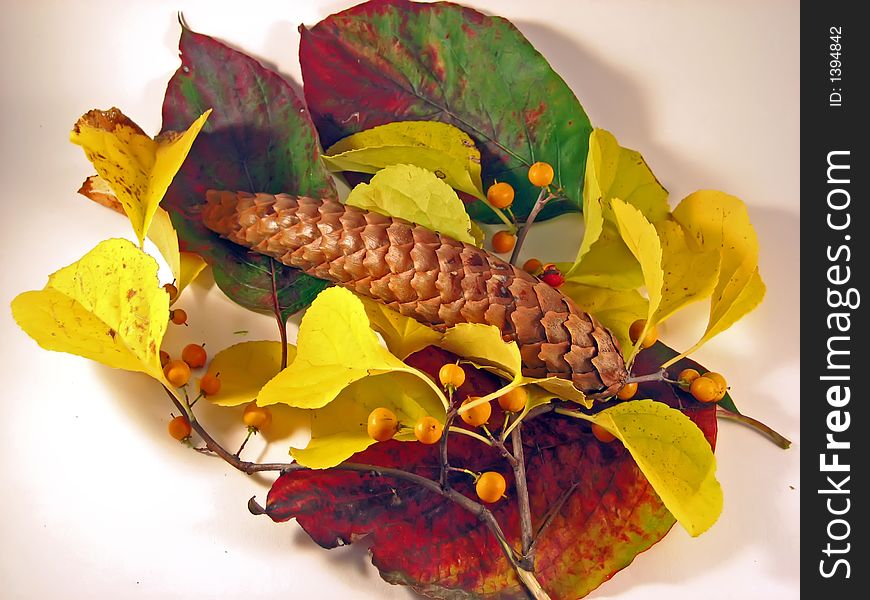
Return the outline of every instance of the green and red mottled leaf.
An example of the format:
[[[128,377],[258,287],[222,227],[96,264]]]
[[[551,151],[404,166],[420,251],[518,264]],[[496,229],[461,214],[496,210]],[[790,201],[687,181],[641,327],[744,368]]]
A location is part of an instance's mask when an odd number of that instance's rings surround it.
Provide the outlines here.
[[[435,598],[524,598],[528,597],[489,531],[477,518],[444,498],[417,485],[372,472],[361,473],[336,469],[292,472],[280,476],[269,493],[266,511],[276,522],[295,518],[316,542],[328,549],[371,534],[371,557],[385,580],[410,586]],[[675,522],[621,444],[601,444],[591,433],[588,423],[548,413],[525,424],[523,431],[533,528],[538,529],[555,506],[555,515],[536,545],[535,568],[542,585],[555,600],[582,597],[630,563],[636,555],[660,540]],[[507,498],[490,507],[511,543],[519,547],[519,521],[512,471],[497,452],[466,436],[452,435],[450,443],[451,464],[478,471],[497,470],[508,480]],[[438,450],[429,445],[392,442],[380,443],[353,457],[351,462],[401,468],[434,479],[438,479]],[[702,429],[712,445],[716,440],[715,410],[667,384],[643,384],[638,397],[652,397],[682,409]],[[467,368],[468,377],[457,398],[482,395],[499,385],[494,376]],[[407,362],[432,374],[455,357],[443,351],[428,348],[410,357]],[[471,477],[459,473],[450,479],[454,488],[474,499]],[[491,424],[500,423],[502,416],[495,403]],[[655,363],[640,353],[637,363]]]
[[[300,56],[306,101],[326,148],[345,136],[395,121],[414,120],[436,120],[451,124],[470,134],[481,151],[484,190],[496,179],[509,182],[518,192],[512,210],[524,219],[539,193],[527,180],[527,167],[537,161],[547,161],[555,167],[555,184],[565,198],[547,206],[546,217],[570,210],[581,210],[581,193],[591,125],[577,98],[541,55],[510,21],[451,3],[417,3],[404,0],[373,0],[326,18],[311,29],[301,28]],[[478,201],[468,207],[473,219],[498,222],[494,214]]]
[[[279,264],[266,257],[246,251],[208,231],[200,222],[199,211],[208,188],[273,193],[285,193],[335,199],[337,194],[331,177],[320,161],[320,148],[316,133],[304,106],[285,80],[256,61],[216,40],[183,27],[179,46],[182,64],[169,82],[163,104],[163,131],[175,130],[201,113],[201,107],[213,108],[212,117],[200,135],[166,195],[164,206],[170,211],[183,250],[199,253],[212,265],[216,282],[229,297],[247,308],[279,313],[284,318],[306,306],[326,283]]]

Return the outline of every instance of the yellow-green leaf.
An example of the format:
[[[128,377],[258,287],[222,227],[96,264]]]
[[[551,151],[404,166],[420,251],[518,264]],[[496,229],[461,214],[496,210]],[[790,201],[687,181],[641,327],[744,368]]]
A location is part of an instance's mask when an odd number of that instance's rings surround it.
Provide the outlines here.
[[[349,136],[329,147],[322,158],[328,167],[334,170],[374,173],[388,166],[399,164],[412,164],[432,172],[452,187],[478,198],[483,198],[480,153],[473,141],[465,132],[449,124],[435,121],[401,121],[378,126]]]
[[[640,264],[622,239],[615,225],[605,222],[597,239],[590,249],[585,253],[580,261],[570,265],[565,273],[566,280],[576,283],[610,288],[617,290],[631,290],[640,287],[644,282]]]
[[[662,247],[662,267],[664,274],[661,302],[653,318],[653,324],[660,323],[685,306],[708,297],[712,294],[718,278],[720,254],[716,249],[695,250],[688,245],[684,230],[677,222],[666,220],[655,224]]]
[[[447,401],[434,382],[421,372],[405,364],[381,345],[375,333],[371,328],[362,302],[348,290],[336,287],[322,291],[309,308],[302,320],[297,339],[297,354],[292,364],[272,378],[260,391],[257,402],[261,405],[282,403],[301,408],[316,409],[330,404],[349,384],[369,376],[395,372],[408,373],[425,381],[429,390],[446,407]]]
[[[281,371],[281,343],[277,341],[245,341],[219,351],[212,359],[208,368],[208,373],[218,375],[221,382],[219,393],[208,396],[208,400],[215,404],[223,406],[236,406],[248,403],[256,399],[261,388]],[[296,348],[288,343],[287,348],[288,362],[292,362],[296,354]]]
[[[158,206],[155,213],[150,227],[148,231],[148,237],[155,245],[163,257],[172,272],[179,295],[206,267],[205,261],[197,254],[179,251],[177,234],[171,222],[168,212]]]
[[[404,219],[463,242],[475,244],[474,238],[471,234],[471,222],[462,202],[452,188],[430,171],[413,165],[401,164],[387,167],[377,173],[368,184],[359,184],[350,193],[347,199],[348,205]]]
[[[647,318],[648,313],[648,301],[635,289],[619,290],[581,284],[567,279],[560,290],[575,301],[580,308],[593,315],[613,333],[619,343],[624,355],[630,353],[632,345],[629,335],[629,327],[634,321]]]
[[[691,348],[667,364],[671,364],[686,354],[696,350],[710,339],[728,328],[759,304],[765,294],[765,287],[758,271],[758,241],[750,220],[745,204],[737,198],[721,192],[705,190],[693,193],[684,199],[674,211],[674,219],[684,228],[700,251],[715,251],[720,254],[718,280],[712,294],[708,325],[701,339]]]
[[[437,345],[443,335],[415,320],[389,308],[382,303],[367,297],[359,296],[360,301],[362,302],[371,325],[382,337],[391,353],[400,359],[404,359],[408,356],[431,345]]]
[[[211,111],[206,111],[182,134],[166,135],[152,140],[136,124],[114,108],[108,111],[93,110],[80,117],[69,137],[72,142],[81,146],[98,173],[111,187],[129,218],[141,246],[148,231],[155,211],[165,192],[187,155],[195,139]]]
[[[616,436],[622,442],[667,508],[691,536],[698,536],[715,523],[721,513],[723,502],[722,490],[715,476],[716,461],[710,446],[700,429],[684,414],[662,403],[649,400],[637,400],[617,404],[594,415],[576,415],[586,420],[597,424]]]
[[[24,292],[12,301],[13,316],[21,328],[45,349],[76,354],[112,367],[145,373],[165,383],[159,357],[159,350],[168,322],[168,296],[159,284],[157,262],[126,239],[112,239],[100,243],[80,260],[52,274],[44,290]]]
[[[311,411],[311,442],[303,449],[291,448],[291,454],[297,462],[310,468],[327,468],[332,467],[351,457],[355,453],[363,450],[376,442],[368,435],[366,426],[369,413],[378,406],[388,408],[397,415],[401,427],[395,439],[402,441],[416,441],[413,431],[414,424],[421,418],[428,415],[444,423],[445,409],[423,380],[409,373],[389,373],[365,378],[351,383],[331,402],[322,408]]]
[[[647,323],[632,351],[627,356],[629,363],[639,348],[639,344],[646,334],[648,328],[652,326],[652,319],[661,301],[664,275],[662,269],[662,248],[656,229],[644,216],[638,209],[618,199],[614,199],[611,204],[616,222],[623,240],[626,244],[641,266],[648,303]]]

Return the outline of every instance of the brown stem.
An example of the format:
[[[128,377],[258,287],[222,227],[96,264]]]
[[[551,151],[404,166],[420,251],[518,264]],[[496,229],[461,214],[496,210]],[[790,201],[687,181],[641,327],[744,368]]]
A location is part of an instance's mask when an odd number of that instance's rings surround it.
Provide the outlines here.
[[[450,427],[456,415],[456,409],[452,406],[446,414],[444,429],[439,443],[440,471],[439,481],[441,488],[445,490],[449,489],[448,473],[450,469],[448,451],[448,440]]]
[[[661,369],[654,373],[649,374],[640,376],[632,376],[625,380],[625,384],[637,383],[666,381],[665,377],[667,372],[663,369]]]
[[[514,461],[512,462],[517,492],[517,499],[520,516],[522,547],[522,558],[532,567],[533,559],[531,555],[533,536],[529,496],[526,475],[524,454],[521,433],[521,422],[511,433]]]
[[[245,438],[238,449],[235,454],[236,458],[240,456],[246,445],[252,436],[254,432],[253,428],[248,428],[247,434]]]
[[[279,333],[281,344],[281,365],[280,370],[286,369],[288,360],[287,339],[287,324],[281,313],[278,296],[275,269],[275,259],[269,258],[270,266],[272,302],[275,316],[278,324]]]
[[[515,265],[521,249],[530,227],[534,222],[537,216],[547,203],[555,197],[547,192],[547,188],[542,188],[537,199],[530,212],[524,224],[519,227],[518,231],[517,240],[510,258],[510,264]]]
[[[733,412],[717,405],[716,410],[716,417],[740,422],[753,428],[770,438],[776,445],[783,449],[788,449],[791,445],[791,441],[770,427],[754,418],[738,413]]]

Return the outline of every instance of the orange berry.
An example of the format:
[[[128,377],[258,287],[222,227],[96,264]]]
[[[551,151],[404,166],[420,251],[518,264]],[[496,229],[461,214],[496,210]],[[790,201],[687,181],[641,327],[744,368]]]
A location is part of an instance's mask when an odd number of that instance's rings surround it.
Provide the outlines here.
[[[372,410],[368,418],[367,431],[369,436],[377,441],[386,441],[392,438],[398,432],[399,424],[396,415],[390,410],[384,407],[379,407]]]
[[[523,265],[522,269],[527,272],[531,274],[535,274],[540,272],[543,266],[541,261],[535,258],[528,259]]]
[[[169,362],[171,358],[168,352],[161,350],[159,352],[160,364],[161,362],[161,367],[165,367],[168,362]]]
[[[617,394],[617,398],[621,400],[628,400],[634,397],[637,392],[638,388],[638,383],[627,383],[621,388]]]
[[[486,402],[460,414],[461,419],[467,424],[476,427],[486,424],[491,416],[492,408],[490,402]],[[470,396],[462,402],[463,406],[479,399],[480,397]]]
[[[492,248],[497,253],[506,253],[512,251],[516,243],[516,236],[508,230],[502,230],[495,233],[491,241]]]
[[[689,389],[693,381],[699,377],[700,377],[700,373],[696,369],[690,368],[686,368],[681,371],[678,376],[679,385],[683,389]]]
[[[267,407],[259,407],[255,401],[247,405],[243,413],[243,421],[248,427],[252,427],[261,430],[268,428],[272,420],[272,415],[271,410]]]
[[[416,439],[422,443],[429,445],[434,444],[441,439],[443,431],[443,426],[438,420],[431,416],[425,416],[418,421],[415,426],[414,431]]]
[[[199,381],[200,390],[204,395],[209,396],[217,394],[221,388],[221,382],[217,374],[211,373],[206,373]]]
[[[179,292],[176,286],[172,283],[168,283],[163,286],[164,290],[168,293],[169,297],[170,303],[174,302],[177,297]]]
[[[646,320],[640,319],[632,323],[629,329],[629,334],[631,341],[636,343],[646,325]],[[657,328],[653,325],[648,330],[641,344],[641,348],[648,348],[657,342]]]
[[[171,436],[178,441],[182,441],[190,436],[192,429],[188,418],[184,416],[176,416],[168,424],[168,431]]]
[[[487,191],[487,200],[494,207],[502,209],[506,208],[513,203],[515,193],[513,187],[509,184],[505,182],[496,182],[489,187]]]
[[[182,387],[188,383],[191,373],[189,365],[183,361],[175,359],[177,360],[170,360],[164,368],[163,371],[166,378],[174,387]]]
[[[595,437],[602,443],[609,443],[615,440],[616,438],[614,435],[604,428],[596,423],[593,423],[591,427],[592,432]]]
[[[182,309],[172,309],[169,314],[171,322],[177,325],[183,325],[187,323],[187,313]]]
[[[716,381],[705,376],[701,376],[694,380],[690,386],[690,391],[697,401],[708,403],[716,401],[719,391],[719,387]]]
[[[439,371],[439,379],[443,387],[448,388],[448,387],[457,388],[461,386],[465,382],[466,376],[464,370],[458,364],[452,363],[447,363],[442,366]]]
[[[207,353],[202,345],[192,344],[187,344],[182,351],[182,360],[188,364],[192,368],[199,368],[205,365],[207,358]]]
[[[525,408],[528,398],[528,393],[524,387],[517,387],[498,397],[498,402],[500,406],[504,411],[513,412],[520,412]]]
[[[543,162],[536,162],[530,166],[528,173],[529,180],[535,187],[545,187],[551,184],[554,178],[554,169],[549,163]]]
[[[475,490],[480,500],[486,503],[493,503],[502,498],[506,489],[506,482],[504,478],[500,473],[493,471],[482,473],[475,485]]]
[[[705,373],[704,377],[711,379],[717,384],[718,390],[716,401],[722,400],[727,392],[728,388],[726,379],[720,373],[714,372]]]

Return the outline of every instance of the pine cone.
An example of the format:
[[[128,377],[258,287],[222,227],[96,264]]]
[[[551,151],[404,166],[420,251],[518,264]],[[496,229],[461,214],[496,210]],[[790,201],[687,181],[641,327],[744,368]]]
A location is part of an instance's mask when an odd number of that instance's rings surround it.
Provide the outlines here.
[[[613,396],[628,377],[617,341],[594,317],[578,308],[572,300],[542,281],[483,250],[452,239],[406,221],[328,201],[299,197],[209,190],[202,214],[205,225],[225,238],[319,278],[324,279],[381,302],[391,308],[439,331],[462,322],[496,325],[506,341],[517,341],[523,361],[523,374],[532,377],[556,376],[572,381],[575,387],[593,399]]]

